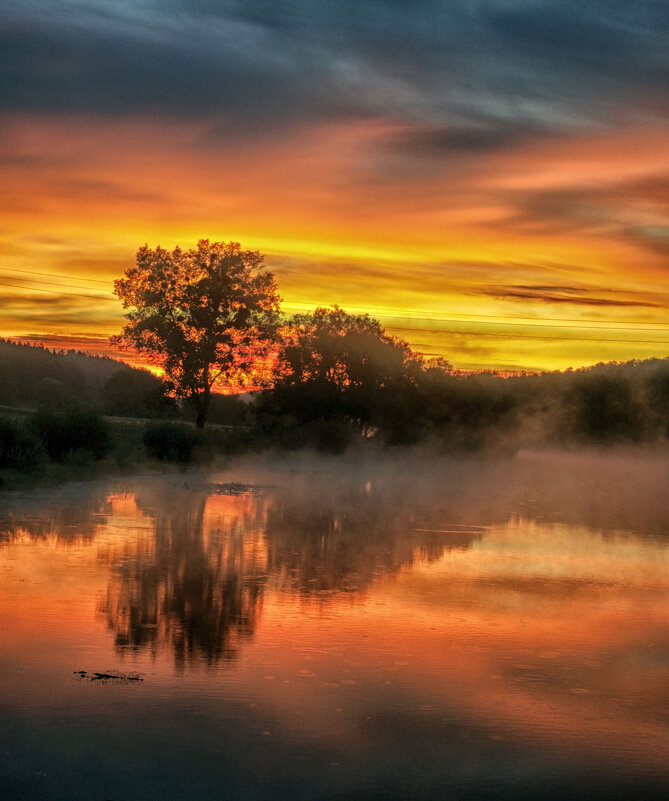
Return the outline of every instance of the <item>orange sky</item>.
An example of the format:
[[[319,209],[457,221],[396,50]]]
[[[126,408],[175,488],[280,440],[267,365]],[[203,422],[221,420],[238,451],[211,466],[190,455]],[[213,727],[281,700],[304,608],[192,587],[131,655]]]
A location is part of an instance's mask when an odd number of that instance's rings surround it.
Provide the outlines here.
[[[39,36],[59,36],[70,45],[47,97],[39,61],[29,61],[30,72],[0,106],[0,288],[0,336],[59,336],[101,347],[100,339],[118,331],[124,317],[110,285],[132,262],[139,245],[192,246],[200,238],[235,240],[264,253],[289,312],[337,303],[349,311],[369,311],[390,330],[427,355],[445,355],[460,369],[549,369],[669,354],[669,274],[666,268],[669,249],[669,123],[647,78],[643,96],[612,76],[600,88],[596,76],[616,68],[612,60],[570,76],[560,54],[547,49],[538,61],[521,21],[516,32],[520,56],[507,51],[491,67],[486,58],[512,34],[493,20],[465,68],[418,63],[419,37],[404,58],[416,68],[398,77],[378,54],[374,73],[348,39],[340,47],[355,63],[347,73],[332,42],[322,59],[328,71],[319,96],[317,74],[295,75],[273,95],[234,97],[226,108],[170,109],[164,97],[137,109],[131,84],[119,78],[121,55],[101,53],[99,71],[84,72],[94,41],[136,43],[125,29],[113,30],[74,12],[52,35],[42,26],[25,47],[27,54]],[[652,31],[652,18],[644,29],[597,28],[606,43],[619,36],[630,62],[644,58],[643,46]],[[262,64],[254,78],[260,89],[290,54],[298,70],[312,55],[281,39],[271,39],[277,64]],[[177,103],[186,104],[197,89],[198,72],[179,81],[159,62]],[[549,75],[557,63],[566,75],[539,85],[537,68]],[[230,65],[214,63],[211,80],[236,74]],[[239,28],[249,37],[270,27],[262,21]],[[15,6],[14,23],[40,27]],[[380,20],[369,18],[364,33],[373,42]],[[230,34],[205,32],[195,12],[191,22],[200,37]],[[505,76],[494,93],[488,86],[498,70]],[[119,21],[135,12],[118,2]],[[455,85],[431,81],[449,74]],[[230,31],[243,23],[226,17]],[[648,65],[657,56],[646,46]],[[456,46],[444,40],[444,54]]]

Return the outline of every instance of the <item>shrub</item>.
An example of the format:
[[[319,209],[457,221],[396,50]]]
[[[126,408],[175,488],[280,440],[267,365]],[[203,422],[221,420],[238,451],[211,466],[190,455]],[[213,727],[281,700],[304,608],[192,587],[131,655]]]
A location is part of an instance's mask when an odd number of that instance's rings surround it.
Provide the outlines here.
[[[148,425],[145,430],[143,440],[148,453],[153,457],[162,461],[168,461],[186,463],[192,459],[193,451],[199,440],[198,435],[194,428],[188,424],[170,423],[157,423]]]
[[[101,459],[108,454],[111,448],[111,438],[108,424],[96,411],[88,409],[72,408],[62,412],[41,409],[32,417],[31,424],[33,430],[43,445],[51,459],[63,463],[72,451],[87,451],[93,459]]]
[[[321,453],[336,455],[343,453],[350,444],[352,437],[352,432],[350,426],[346,423],[342,421],[322,419],[318,419],[308,425],[311,442],[316,450]]]
[[[571,415],[571,435],[590,443],[604,444],[625,441],[638,441],[643,435],[643,422],[640,408],[634,397],[629,382],[621,376],[592,373],[581,378],[574,384],[567,398],[567,408]]]
[[[25,425],[16,424],[9,420],[0,420],[0,468],[11,469],[26,473],[35,471],[41,468],[46,460],[46,453],[38,438]]]
[[[234,395],[226,396],[215,393],[211,395],[209,410],[206,422],[210,423],[228,426],[246,426],[251,425],[252,421],[251,405],[240,397]]]
[[[165,387],[162,381],[147,371],[143,370],[122,368],[113,373],[103,386],[101,395],[103,399],[102,410],[109,415],[131,417],[166,417],[173,409],[175,401],[165,396]]]

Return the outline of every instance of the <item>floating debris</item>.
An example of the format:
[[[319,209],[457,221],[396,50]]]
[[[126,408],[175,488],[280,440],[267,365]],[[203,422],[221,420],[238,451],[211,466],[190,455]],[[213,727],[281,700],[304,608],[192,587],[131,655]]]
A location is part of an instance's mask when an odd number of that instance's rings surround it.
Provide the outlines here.
[[[82,670],[72,671],[80,680],[97,681],[105,683],[109,681],[113,681],[117,683],[138,682],[143,681],[143,678],[137,674],[124,674],[116,672],[90,672]]]
[[[199,484],[190,483],[185,485],[187,489],[207,492],[208,494],[234,496],[240,496],[246,494],[256,494],[260,493],[264,490],[271,489],[271,486],[267,486],[234,482],[229,482],[225,483],[205,483]]]

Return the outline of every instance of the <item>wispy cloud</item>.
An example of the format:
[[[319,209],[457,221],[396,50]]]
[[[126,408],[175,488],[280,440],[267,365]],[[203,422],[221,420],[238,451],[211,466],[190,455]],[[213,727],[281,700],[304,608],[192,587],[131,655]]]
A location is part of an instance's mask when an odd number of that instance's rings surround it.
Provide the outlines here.
[[[288,304],[337,303],[356,308],[413,310],[408,316],[467,315],[480,321],[522,314],[531,319],[568,317],[659,324],[669,300],[669,196],[668,5],[650,0],[580,0],[517,2],[502,0],[336,0],[332,2],[236,0],[6,0],[0,36],[0,270],[32,271],[110,281],[129,265],[139,244],[190,245],[200,236],[236,240],[265,252]],[[111,332],[121,321],[121,309],[31,290],[26,279],[0,303],[2,330],[63,331],[84,318],[91,332]],[[504,339],[497,348],[488,334],[430,336],[431,344],[472,363],[564,363],[568,356],[556,344]],[[596,360],[603,347],[571,343],[574,360]],[[415,341],[425,342],[415,322]]]
[[[608,306],[613,307],[635,307],[662,308],[661,304],[643,300],[636,300],[628,298],[609,298],[595,296],[588,294],[588,290],[574,287],[510,285],[484,288],[483,292],[488,296],[518,301],[529,301],[552,304],[567,304],[598,307]]]

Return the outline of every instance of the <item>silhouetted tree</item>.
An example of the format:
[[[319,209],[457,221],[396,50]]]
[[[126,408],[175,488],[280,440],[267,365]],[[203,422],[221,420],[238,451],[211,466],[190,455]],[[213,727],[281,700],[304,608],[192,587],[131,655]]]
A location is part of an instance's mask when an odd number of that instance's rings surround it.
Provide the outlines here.
[[[0,418],[0,469],[10,469],[28,473],[36,470],[43,466],[46,459],[46,453],[41,443],[29,427],[22,423]]]
[[[369,433],[388,419],[387,402],[391,394],[399,395],[415,384],[416,375],[420,372],[420,363],[406,343],[386,334],[379,322],[366,315],[349,314],[337,306],[330,308],[317,308],[313,313],[294,316],[288,326],[280,349],[275,372],[275,387],[270,399],[266,398],[264,408],[294,415],[298,423],[315,425],[315,421],[322,421],[314,432],[316,444],[323,443],[326,449],[342,450],[342,431],[333,429],[331,421],[345,421],[363,433]]]
[[[579,377],[570,389],[565,402],[567,411],[572,419],[572,434],[589,442],[600,443],[623,441],[635,441],[641,439],[643,431],[643,421],[640,409],[635,401],[630,383],[626,375],[618,373],[594,372]]]
[[[52,350],[39,345],[23,344],[0,339],[0,404],[27,407],[46,406],[50,408],[64,408],[73,404],[104,405],[105,395],[105,383],[114,374],[120,372],[130,375],[136,372],[141,375],[147,373],[110,358],[72,350]]]
[[[119,416],[140,417],[159,417],[168,413],[175,404],[174,400],[166,396],[163,382],[146,370],[136,370],[118,369],[105,383],[102,388],[103,410],[106,414]]]
[[[162,367],[172,390],[179,397],[191,399],[196,406],[196,426],[203,429],[207,416],[212,389],[217,382],[241,382],[255,367],[259,358],[267,353],[276,336],[279,300],[273,275],[263,269],[263,258],[258,252],[242,250],[239,244],[200,240],[196,248],[184,252],[178,247],[171,252],[159,247],[154,250],[145,245],[137,251],[136,265],[126,270],[125,277],[114,282],[114,291],[128,310],[128,322],[118,336],[111,338],[114,344],[144,352],[153,363]]]
[[[107,421],[94,410],[85,408],[72,408],[59,412],[42,408],[30,420],[30,426],[43,445],[50,458],[55,461],[62,462],[72,453],[79,451],[87,452],[93,459],[103,459],[112,448],[111,432]]]
[[[648,410],[647,414],[654,433],[665,437],[669,435],[669,364],[665,361],[656,361],[653,365],[653,369],[647,378],[644,398]]]

